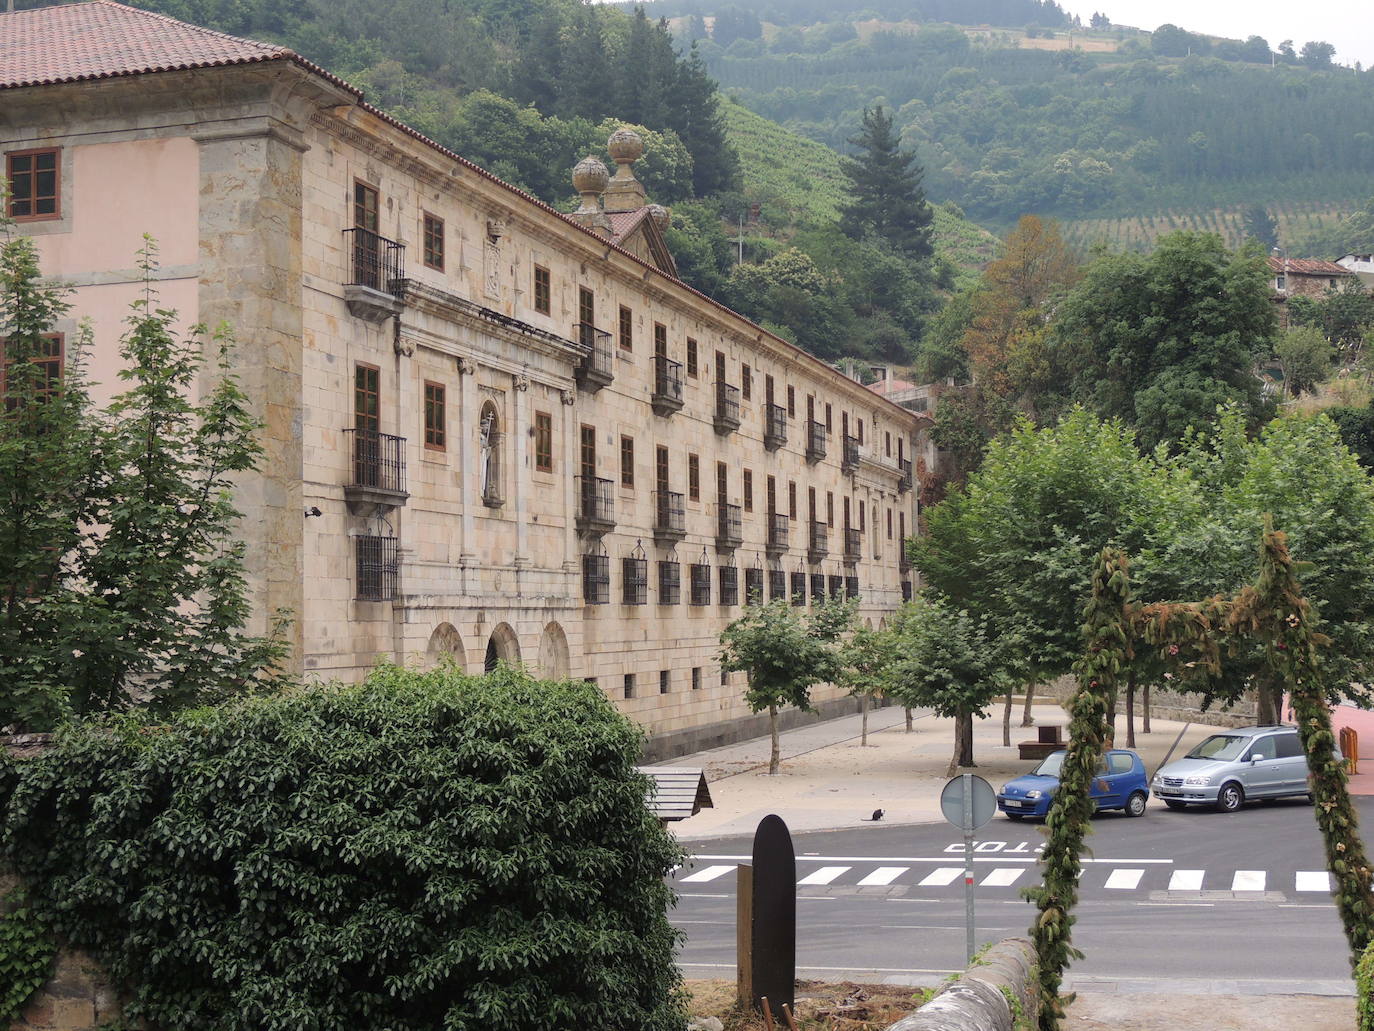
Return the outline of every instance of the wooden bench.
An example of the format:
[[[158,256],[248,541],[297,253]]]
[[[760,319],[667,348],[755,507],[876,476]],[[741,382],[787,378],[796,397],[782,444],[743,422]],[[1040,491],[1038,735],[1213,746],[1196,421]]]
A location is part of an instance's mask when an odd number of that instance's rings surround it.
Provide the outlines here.
[[[1059,725],[1044,725],[1037,728],[1037,740],[1020,742],[1017,747],[1020,759],[1042,759],[1054,752],[1065,747],[1063,739],[1063,727]]]

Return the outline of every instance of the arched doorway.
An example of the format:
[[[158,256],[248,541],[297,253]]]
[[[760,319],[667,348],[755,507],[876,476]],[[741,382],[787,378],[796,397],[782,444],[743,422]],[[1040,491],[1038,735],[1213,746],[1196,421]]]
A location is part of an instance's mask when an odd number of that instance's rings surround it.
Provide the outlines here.
[[[450,656],[455,666],[460,670],[465,670],[466,664],[465,653],[460,634],[451,623],[443,623],[434,630],[428,642],[427,653],[431,665],[438,663],[445,656]]]
[[[545,626],[541,637],[539,651],[539,664],[540,676],[549,679],[565,679],[570,673],[570,654],[565,632],[557,622],[551,622]]]
[[[520,662],[520,650],[517,636],[508,623],[501,623],[496,627],[488,641],[484,662],[484,672],[493,672],[498,662],[503,661],[509,664],[514,664]]]

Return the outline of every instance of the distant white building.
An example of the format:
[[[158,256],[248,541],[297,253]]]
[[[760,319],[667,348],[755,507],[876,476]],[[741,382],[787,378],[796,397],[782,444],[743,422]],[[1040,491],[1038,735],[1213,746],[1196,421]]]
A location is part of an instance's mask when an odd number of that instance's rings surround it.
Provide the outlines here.
[[[1355,273],[1363,284],[1367,287],[1374,287],[1374,254],[1367,253],[1361,254],[1343,254],[1335,263]]]

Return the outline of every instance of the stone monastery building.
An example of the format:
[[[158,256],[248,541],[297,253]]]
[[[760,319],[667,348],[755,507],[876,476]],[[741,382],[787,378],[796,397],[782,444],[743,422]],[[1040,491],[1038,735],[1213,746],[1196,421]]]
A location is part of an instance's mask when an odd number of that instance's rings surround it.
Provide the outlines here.
[[[582,208],[564,216],[367,104],[360,91],[284,48],[231,37],[105,0],[0,15],[0,145],[12,191],[8,214],[38,243],[45,273],[74,286],[73,310],[54,346],[55,362],[82,317],[95,323],[91,376],[112,393],[121,325],[142,286],[135,257],[146,232],[159,242],[158,301],[192,323],[235,327],[239,376],[265,423],[266,462],[239,492],[259,632],[276,609],[293,613],[292,662],[306,677],[359,679],[382,654],[411,662],[448,652],[471,673],[500,659],[523,662],[542,675],[587,677],[650,732],[649,754],[659,757],[760,731],[743,702],[743,679],[721,674],[718,635],[752,595],[804,604],[826,595],[858,596],[861,618],[876,626],[912,591],[901,542],[917,525],[910,459],[919,418],[679,282],[663,233],[669,213],[648,201],[632,170],[643,142],[623,129],[608,141],[616,172],[589,158],[573,173]],[[840,705],[838,691],[820,692],[821,705]]]

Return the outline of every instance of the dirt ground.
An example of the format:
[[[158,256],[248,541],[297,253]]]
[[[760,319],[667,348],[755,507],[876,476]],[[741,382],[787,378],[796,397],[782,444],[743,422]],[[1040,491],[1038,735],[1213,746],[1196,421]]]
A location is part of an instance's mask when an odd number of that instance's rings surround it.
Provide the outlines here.
[[[1350,1031],[1355,1025],[1355,1000],[1351,997],[1186,995],[1096,992],[1080,995],[1068,1012],[1067,1031],[1293,1031]],[[930,990],[898,986],[800,981],[797,990],[796,1024],[799,1031],[881,1031],[921,1005]],[[715,1016],[721,1020],[726,1031],[767,1031],[763,1018],[740,1010],[735,1005],[735,982],[724,980],[688,980],[689,1012],[694,1017]],[[786,1028],[780,1016],[774,1024],[777,1031]]]

